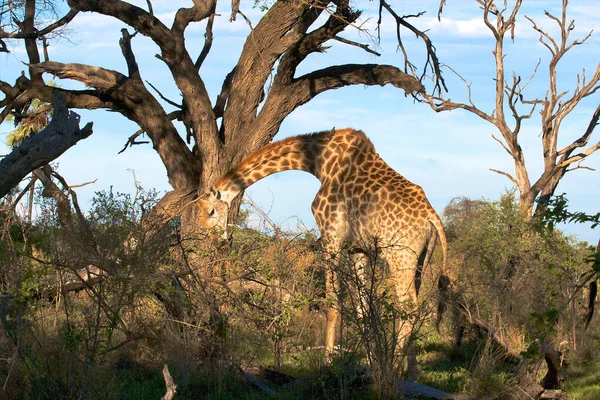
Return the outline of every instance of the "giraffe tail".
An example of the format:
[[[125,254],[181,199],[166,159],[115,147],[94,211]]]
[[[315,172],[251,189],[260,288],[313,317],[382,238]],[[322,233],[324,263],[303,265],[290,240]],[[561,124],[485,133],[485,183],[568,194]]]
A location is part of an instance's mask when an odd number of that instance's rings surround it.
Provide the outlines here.
[[[447,241],[444,228],[440,218],[434,210],[429,221],[435,228],[442,246],[443,261],[442,264],[442,273],[438,280],[438,289],[439,299],[437,307],[435,326],[438,331],[444,313],[450,297],[450,280],[446,274],[447,250]]]

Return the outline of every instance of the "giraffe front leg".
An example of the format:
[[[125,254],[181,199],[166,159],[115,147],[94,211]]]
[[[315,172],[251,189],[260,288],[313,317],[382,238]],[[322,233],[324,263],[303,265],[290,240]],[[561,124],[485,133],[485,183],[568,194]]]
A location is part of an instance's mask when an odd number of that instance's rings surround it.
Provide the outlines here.
[[[325,344],[326,356],[329,360],[334,354],[335,345],[336,339],[336,332],[341,330],[341,326],[339,307],[339,283],[338,278],[331,265],[327,265],[325,274],[326,282],[326,302],[327,310],[326,333]]]
[[[323,235],[321,241],[325,254],[325,272],[327,319],[326,323],[325,342],[326,357],[329,362],[335,354],[335,346],[336,342],[340,343],[341,350],[341,335],[342,335],[340,310],[341,304],[341,286],[339,270],[343,265],[342,240],[340,235]]]

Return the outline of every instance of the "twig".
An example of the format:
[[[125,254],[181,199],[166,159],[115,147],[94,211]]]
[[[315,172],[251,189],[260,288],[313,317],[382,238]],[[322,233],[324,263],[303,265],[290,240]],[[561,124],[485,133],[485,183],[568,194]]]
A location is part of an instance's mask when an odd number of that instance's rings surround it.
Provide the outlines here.
[[[147,0],[148,10],[150,15],[153,16],[154,16],[153,12],[153,8],[152,4],[150,0]]]
[[[492,133],[492,138],[498,142],[508,154],[512,156],[512,154],[510,150],[506,147],[506,145],[493,134]]]
[[[402,26],[408,29],[425,43],[427,51],[426,50],[427,55],[424,68],[419,80],[422,81],[426,74],[428,67],[432,70],[435,76],[434,92],[442,93],[442,88],[447,92],[448,90],[445,81],[441,73],[439,61],[436,52],[436,50],[428,36],[423,32],[419,30],[414,26],[398,15],[385,0],[380,0],[379,15],[379,20],[378,25],[380,24],[382,8],[385,8],[396,21],[397,27],[397,32],[398,46],[402,52],[405,58],[405,69],[408,67],[415,76],[414,66],[408,61],[408,57],[401,38],[400,31],[400,27]]]
[[[263,210],[254,203],[251,197],[247,194],[246,195],[246,200],[251,207],[272,227],[276,238],[277,237],[281,236],[281,231],[280,227],[275,224]]]
[[[119,154],[123,153],[128,147],[132,147],[134,145],[147,144],[151,142],[147,141],[135,141],[136,138],[141,135],[145,133],[145,129],[139,129],[139,130],[129,137],[123,149],[117,153]]]
[[[336,35],[336,36],[333,37],[333,39],[343,43],[358,47],[364,50],[369,53],[373,54],[377,56],[381,56],[381,54],[369,48],[369,45],[363,44],[346,39]]]
[[[97,182],[97,179],[92,180],[94,181],[83,182],[85,183],[74,185],[69,185],[68,190],[70,193],[71,189],[83,187],[88,185],[93,184]]]
[[[505,176],[509,179],[516,185],[518,186],[518,181],[511,175],[503,171],[490,168],[490,170],[499,174]]]
[[[153,85],[147,80],[146,79],[146,83],[153,89],[154,89],[161,98],[162,99],[166,102],[170,104],[175,107],[180,108],[178,109],[183,109],[183,106],[180,104],[176,103],[173,101],[167,98]]]

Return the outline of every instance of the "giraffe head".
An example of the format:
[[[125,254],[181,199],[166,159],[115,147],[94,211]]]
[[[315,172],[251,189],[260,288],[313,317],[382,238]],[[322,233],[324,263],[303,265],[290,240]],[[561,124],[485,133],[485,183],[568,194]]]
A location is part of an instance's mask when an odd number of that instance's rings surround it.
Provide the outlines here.
[[[220,192],[215,187],[211,187],[210,191],[206,192],[197,198],[197,203],[199,210],[199,222],[202,227],[207,230],[212,238],[217,244],[222,245],[228,242],[230,238],[228,229],[229,204],[223,200]]]

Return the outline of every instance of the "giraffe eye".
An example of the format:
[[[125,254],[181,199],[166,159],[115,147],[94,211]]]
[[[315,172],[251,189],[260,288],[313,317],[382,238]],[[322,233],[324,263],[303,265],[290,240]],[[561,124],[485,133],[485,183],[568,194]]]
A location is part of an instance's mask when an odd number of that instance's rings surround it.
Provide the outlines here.
[[[215,214],[215,209],[213,209],[209,211],[208,216],[211,217]]]

